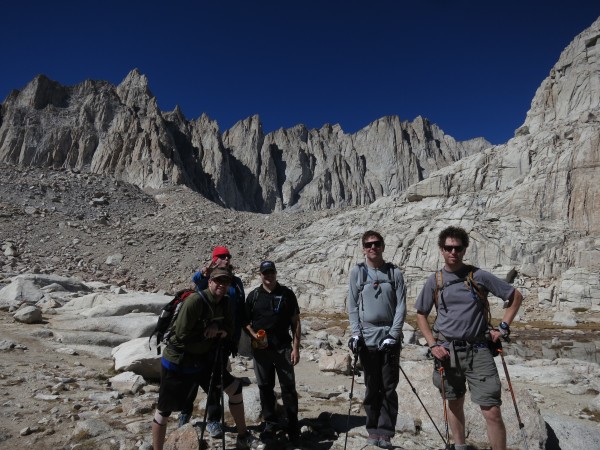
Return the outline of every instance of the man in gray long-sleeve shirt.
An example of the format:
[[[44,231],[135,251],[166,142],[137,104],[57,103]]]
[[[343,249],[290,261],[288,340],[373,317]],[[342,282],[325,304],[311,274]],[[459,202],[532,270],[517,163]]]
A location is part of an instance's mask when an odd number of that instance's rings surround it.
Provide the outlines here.
[[[361,240],[366,263],[359,263],[350,271],[347,305],[352,335],[348,344],[353,353],[358,354],[364,371],[366,392],[363,404],[367,415],[366,426],[369,435],[367,443],[382,448],[392,448],[391,439],[394,435],[398,411],[398,397],[396,389],[399,379],[399,360],[402,338],[402,329],[406,313],[405,288],[403,277],[399,269],[391,263],[386,263],[382,256],[385,248],[383,237],[378,232],[370,230],[364,233]]]

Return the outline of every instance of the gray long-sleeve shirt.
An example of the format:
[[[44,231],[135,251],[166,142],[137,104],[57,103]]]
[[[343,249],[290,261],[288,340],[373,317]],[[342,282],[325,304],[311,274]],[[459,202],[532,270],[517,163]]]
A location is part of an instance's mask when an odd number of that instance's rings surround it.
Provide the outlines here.
[[[402,338],[402,329],[406,314],[406,289],[401,271],[395,266],[391,272],[392,276],[388,277],[388,263],[385,263],[381,268],[377,269],[364,264],[357,265],[350,271],[347,305],[352,335],[362,335],[368,347],[377,347],[383,338],[388,334],[398,340]],[[360,289],[360,285],[363,285],[362,293]]]

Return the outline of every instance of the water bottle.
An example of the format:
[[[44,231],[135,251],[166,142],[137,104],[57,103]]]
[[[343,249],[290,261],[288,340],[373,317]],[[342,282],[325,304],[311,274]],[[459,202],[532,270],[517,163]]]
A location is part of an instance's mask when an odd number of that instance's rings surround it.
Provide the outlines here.
[[[257,338],[252,340],[252,344],[253,348],[258,349],[263,349],[267,348],[268,344],[266,332],[264,329],[261,329],[257,331]]]

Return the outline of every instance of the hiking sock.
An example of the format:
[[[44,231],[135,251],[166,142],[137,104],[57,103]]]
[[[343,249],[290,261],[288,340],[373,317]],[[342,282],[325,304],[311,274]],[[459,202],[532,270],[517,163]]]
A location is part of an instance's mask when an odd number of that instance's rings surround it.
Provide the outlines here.
[[[454,447],[455,450],[468,450],[468,445],[466,444],[455,444]]]

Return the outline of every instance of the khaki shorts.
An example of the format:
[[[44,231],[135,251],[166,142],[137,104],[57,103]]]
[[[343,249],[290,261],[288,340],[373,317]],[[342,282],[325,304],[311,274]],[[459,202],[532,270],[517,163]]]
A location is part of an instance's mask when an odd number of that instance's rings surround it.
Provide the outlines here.
[[[494,359],[487,347],[469,347],[456,350],[456,368],[450,368],[450,359],[441,362],[444,368],[445,388],[446,399],[453,400],[463,397],[466,392],[466,382],[471,393],[471,400],[481,406],[492,406],[501,405],[501,385]],[[441,391],[441,377],[438,368],[441,361],[437,360],[433,375],[433,384]]]

